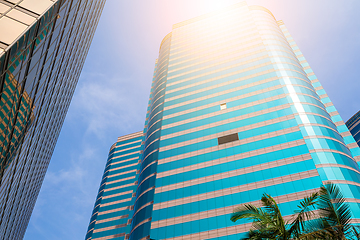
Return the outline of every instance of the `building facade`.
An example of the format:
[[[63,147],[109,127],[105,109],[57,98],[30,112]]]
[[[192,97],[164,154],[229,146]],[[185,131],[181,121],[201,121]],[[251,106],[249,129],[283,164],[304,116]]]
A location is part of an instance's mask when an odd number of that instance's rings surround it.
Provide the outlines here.
[[[142,141],[144,136],[143,132],[126,135],[118,138],[117,142],[111,147],[98,194],[86,237],[86,239],[106,239],[106,237],[111,236],[114,238],[124,238],[130,231],[130,221],[132,217],[133,207],[135,200],[135,194],[138,182],[139,169],[141,158]]]
[[[16,0],[6,1],[0,0],[0,169],[0,239],[22,239],[24,235],[61,128],[89,48],[104,5],[105,0],[86,1],[82,0]]]
[[[247,203],[258,204],[263,193],[268,193],[276,199],[284,215],[290,215],[302,199],[317,190],[323,182],[332,181],[340,186],[353,211],[353,222],[360,223],[360,171],[357,163],[360,159],[360,149],[282,21],[277,21],[269,10],[259,6],[249,6],[243,2],[236,5],[174,25],[171,33],[166,36],[161,44],[152,85],[144,132],[144,140],[134,206],[129,233],[120,238],[110,234],[102,239],[169,239],[173,240],[188,239],[240,239],[249,229],[252,223],[246,220],[234,223],[230,221],[230,215],[236,206]]]
[[[350,131],[358,145],[360,146],[360,115],[360,111],[359,111],[346,122],[346,125]]]

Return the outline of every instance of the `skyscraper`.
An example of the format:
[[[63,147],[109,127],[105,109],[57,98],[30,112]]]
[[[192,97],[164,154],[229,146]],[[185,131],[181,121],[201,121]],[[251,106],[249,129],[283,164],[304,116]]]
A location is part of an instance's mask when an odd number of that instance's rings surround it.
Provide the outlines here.
[[[105,0],[84,1],[62,0],[12,0],[0,2],[0,148],[0,239],[22,239],[29,221],[33,209],[62,125],[73,94],[99,19]]]
[[[108,232],[107,227],[117,224],[101,218],[102,225],[97,225],[97,220],[93,217],[89,230],[93,227],[102,232],[102,236],[87,236],[87,239],[227,239],[239,239],[250,227],[251,223],[244,220],[235,224],[230,221],[230,214],[236,206],[246,203],[257,204],[264,191],[276,199],[284,215],[290,215],[303,198],[316,190],[323,182],[332,181],[340,186],[354,213],[353,222],[360,222],[360,195],[359,148],[312,70],[282,21],[277,21],[270,11],[260,6],[249,6],[244,2],[227,8],[173,25],[172,31],[162,41],[153,79],[145,125],[141,161],[138,167],[139,171],[131,221],[129,228],[123,230],[121,237]],[[101,205],[92,214],[103,211]],[[107,205],[112,196],[107,197]],[[118,207],[113,205],[114,212]]]
[[[359,111],[349,119],[346,123],[346,125],[350,131],[358,145],[360,146],[360,133],[359,135],[360,129],[360,111]]]
[[[141,151],[143,138],[144,136],[142,131],[124,136],[119,137],[117,141],[110,149],[108,160],[105,169],[98,194],[86,237],[86,239],[96,239],[111,235],[115,238],[119,238],[124,237],[126,232],[129,232],[130,228],[128,220],[132,218],[133,207],[135,198],[136,187],[138,183],[137,179],[141,157]]]

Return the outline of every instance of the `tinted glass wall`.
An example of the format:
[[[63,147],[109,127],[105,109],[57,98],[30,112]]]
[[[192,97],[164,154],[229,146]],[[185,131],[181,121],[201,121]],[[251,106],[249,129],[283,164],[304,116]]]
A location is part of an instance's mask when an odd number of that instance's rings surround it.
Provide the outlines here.
[[[74,91],[104,5],[105,0],[86,1],[82,0],[43,1],[48,5],[42,7],[46,12],[35,12],[40,9],[33,9],[34,6],[39,6],[29,0],[20,1],[0,2],[7,9],[0,20],[2,25],[4,18],[14,21],[18,15],[11,15],[12,12],[22,16],[18,19],[25,21],[24,28],[14,42],[5,42],[1,37],[0,42],[1,51],[0,56],[0,158],[0,235],[2,239],[21,239],[24,234],[44,177]]]
[[[359,111],[346,122],[346,124],[354,138],[358,145],[360,146],[360,111]]]
[[[124,136],[119,137],[117,142],[110,148],[109,156],[107,161],[92,215],[85,240],[96,239],[124,239],[130,232],[130,225],[133,214],[134,204],[136,203],[135,194],[137,189],[142,146],[144,135],[142,131]]]

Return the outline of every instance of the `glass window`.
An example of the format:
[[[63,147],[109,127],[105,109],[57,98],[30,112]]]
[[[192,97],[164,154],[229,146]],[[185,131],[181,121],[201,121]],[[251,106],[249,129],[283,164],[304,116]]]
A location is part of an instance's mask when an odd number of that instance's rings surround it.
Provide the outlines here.
[[[227,107],[226,103],[222,103],[224,104],[220,104],[220,109],[223,110],[227,108]]]

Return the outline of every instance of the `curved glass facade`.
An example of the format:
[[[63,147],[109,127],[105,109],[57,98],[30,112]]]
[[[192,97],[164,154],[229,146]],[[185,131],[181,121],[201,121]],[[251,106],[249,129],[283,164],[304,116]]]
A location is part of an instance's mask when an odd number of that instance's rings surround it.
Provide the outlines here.
[[[0,239],[22,239],[24,235],[52,154],[89,48],[104,5],[105,0],[88,1],[78,0],[46,0],[40,1],[28,0],[0,1],[0,140]]]
[[[111,147],[101,183],[94,207],[89,226],[85,240],[96,239],[116,239],[123,238],[130,233],[130,225],[133,214],[133,208],[136,198],[135,194],[138,184],[139,171],[141,158],[142,144],[144,137],[143,132],[139,132],[120,137],[117,142]]]
[[[317,190],[323,182],[332,181],[340,186],[352,209],[354,222],[360,222],[360,191],[359,148],[282,21],[277,21],[268,9],[258,6],[248,6],[243,2],[236,5],[174,25],[171,33],[163,40],[155,71],[145,129],[145,141],[130,235],[123,238],[132,240],[145,239],[240,239],[250,229],[251,221],[243,220],[236,223],[230,222],[230,215],[238,205],[248,203],[257,204],[263,193],[268,193],[276,199],[284,215],[290,215],[302,199]]]
[[[136,193],[136,199],[134,207],[134,214],[131,225],[131,230],[130,239],[146,239],[150,234],[150,229],[155,187],[155,183],[159,150],[159,145],[161,134],[161,130],[165,96],[167,75],[171,38],[171,34],[168,34],[164,39],[161,44],[159,55],[156,65],[150,96],[148,111],[144,130],[145,138],[144,148],[141,165],[139,179],[139,184]]]

